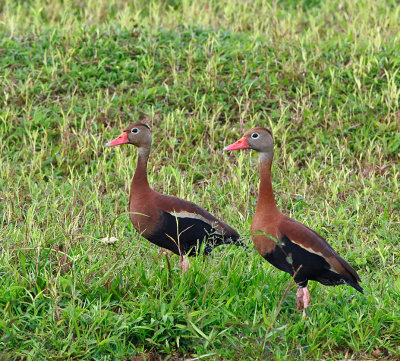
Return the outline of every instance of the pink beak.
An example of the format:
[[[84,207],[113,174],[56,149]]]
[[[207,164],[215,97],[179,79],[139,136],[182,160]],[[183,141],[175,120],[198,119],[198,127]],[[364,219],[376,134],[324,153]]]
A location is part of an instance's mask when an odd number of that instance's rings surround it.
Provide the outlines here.
[[[128,143],[129,142],[126,131],[125,133],[124,131],[119,137],[111,141],[106,144],[106,147],[114,146]]]
[[[234,150],[245,149],[249,149],[250,147],[247,141],[246,137],[242,137],[241,139],[234,143],[224,148],[224,150],[229,151]]]

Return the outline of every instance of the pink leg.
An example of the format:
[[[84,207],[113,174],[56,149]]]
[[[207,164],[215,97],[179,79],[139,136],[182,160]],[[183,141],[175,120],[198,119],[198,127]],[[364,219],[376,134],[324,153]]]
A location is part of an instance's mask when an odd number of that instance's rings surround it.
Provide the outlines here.
[[[304,288],[300,287],[297,292],[296,294],[297,298],[297,309],[299,310],[303,310],[304,308],[303,293],[303,289]]]
[[[185,272],[187,271],[189,267],[189,263],[187,257],[184,255],[180,255],[180,259],[179,264],[181,268],[181,273]]]
[[[311,296],[306,286],[303,290],[303,298],[304,308],[306,308],[310,306]]]
[[[307,287],[300,287],[297,292],[297,308],[300,310],[302,310],[303,317],[306,317],[306,314],[305,309],[310,306],[311,297]]]

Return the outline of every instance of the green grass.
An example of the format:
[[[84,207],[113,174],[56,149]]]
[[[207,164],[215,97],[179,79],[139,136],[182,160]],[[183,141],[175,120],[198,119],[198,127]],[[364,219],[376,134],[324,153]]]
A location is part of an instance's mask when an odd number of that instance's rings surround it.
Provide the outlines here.
[[[400,223],[399,219],[400,123],[400,5],[395,1],[277,1],[269,4],[262,1],[137,1],[130,5],[121,0],[83,1],[71,0],[59,1],[0,1],[0,360],[118,360],[203,358],[213,360],[328,360],[385,358],[394,360],[400,357]],[[150,117],[154,139],[149,170],[150,183],[157,190],[194,201],[230,223],[252,245],[249,231],[259,180],[255,155],[245,152],[228,155],[221,150],[252,126],[261,125],[271,128],[276,141],[273,180],[278,205],[284,212],[320,232],[361,276],[364,296],[347,287],[328,287],[311,283],[312,305],[305,320],[295,308],[295,287],[289,276],[264,262],[251,245],[249,252],[235,247],[221,248],[207,258],[192,259],[190,271],[181,276],[176,255],[171,258],[171,272],[164,256],[158,256],[158,249],[135,233],[126,214],[130,181],[134,170],[136,155],[134,147],[104,148],[105,143],[117,135],[128,123]],[[120,242],[107,246],[98,241],[110,232]]]

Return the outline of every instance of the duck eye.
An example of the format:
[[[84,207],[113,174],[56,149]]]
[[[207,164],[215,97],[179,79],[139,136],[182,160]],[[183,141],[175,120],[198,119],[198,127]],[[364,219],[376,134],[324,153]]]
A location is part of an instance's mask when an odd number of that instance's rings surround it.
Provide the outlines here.
[[[257,139],[259,136],[259,134],[257,133],[252,133],[251,137],[254,139]]]
[[[131,133],[138,133],[139,132],[138,128],[132,128]]]

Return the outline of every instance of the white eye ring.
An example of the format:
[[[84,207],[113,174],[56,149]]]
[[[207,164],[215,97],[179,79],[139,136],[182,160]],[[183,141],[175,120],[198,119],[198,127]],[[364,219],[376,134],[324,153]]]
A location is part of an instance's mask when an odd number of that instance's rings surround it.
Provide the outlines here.
[[[134,133],[135,134],[139,132],[139,129],[137,128],[132,128],[131,133]]]
[[[257,139],[259,136],[259,134],[257,133],[252,133],[251,137],[254,139]]]

